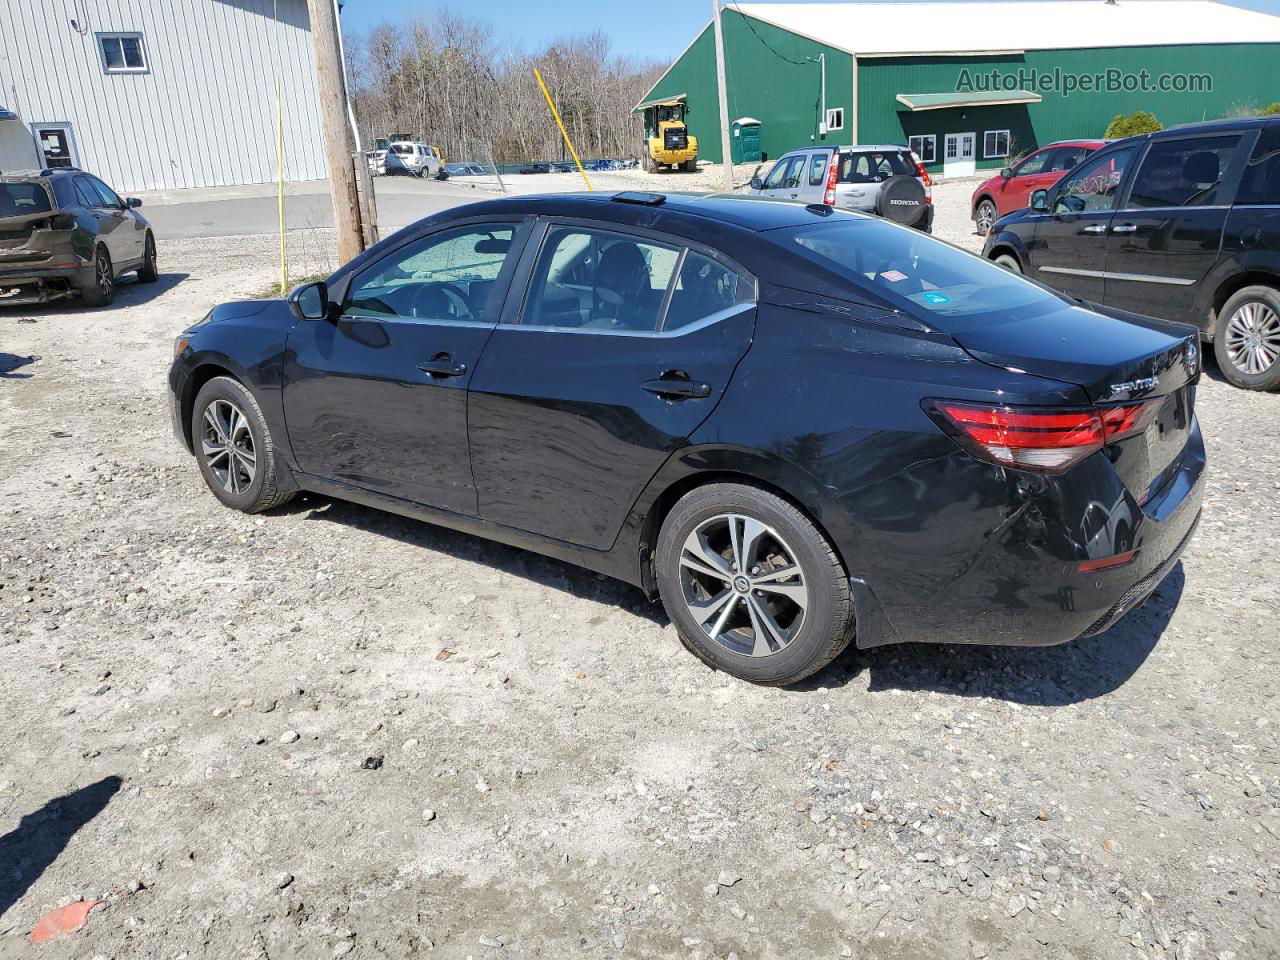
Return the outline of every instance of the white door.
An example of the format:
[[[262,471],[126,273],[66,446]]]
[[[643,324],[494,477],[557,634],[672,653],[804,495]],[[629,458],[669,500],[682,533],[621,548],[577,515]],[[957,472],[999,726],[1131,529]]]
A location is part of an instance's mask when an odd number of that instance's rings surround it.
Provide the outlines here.
[[[976,134],[973,132],[946,134],[944,146],[944,176],[948,178],[970,176],[975,174],[975,150]]]

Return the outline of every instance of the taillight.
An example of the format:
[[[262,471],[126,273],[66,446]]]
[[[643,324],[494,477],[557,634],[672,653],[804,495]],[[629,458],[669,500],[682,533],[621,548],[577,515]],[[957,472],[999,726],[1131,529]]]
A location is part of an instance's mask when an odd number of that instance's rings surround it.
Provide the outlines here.
[[[824,198],[824,203],[828,206],[834,206],[836,202],[836,186],[838,173],[839,159],[839,151],[833,151],[828,168]]]
[[[923,164],[913,151],[909,151],[911,159],[914,163],[917,175],[922,181],[926,194],[926,202],[931,204],[932,200],[931,189],[933,182],[927,170]]]
[[[1079,409],[1066,409],[975,404],[945,400],[925,401],[924,408],[941,427],[974,456],[999,465],[1052,473],[1062,473],[1108,444],[1143,430],[1160,407],[1158,399],[1114,407]]]

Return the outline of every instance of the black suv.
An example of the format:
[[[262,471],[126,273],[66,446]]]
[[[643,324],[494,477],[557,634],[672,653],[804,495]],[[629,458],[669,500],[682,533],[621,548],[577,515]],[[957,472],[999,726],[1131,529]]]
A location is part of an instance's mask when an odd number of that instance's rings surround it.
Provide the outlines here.
[[[136,211],[142,202],[135,198],[122,199],[98,178],[72,167],[0,174],[0,306],[48,302],[78,295],[86,306],[110,305],[118,276],[134,270],[140,282],[153,282],[158,278],[155,239],[148,221]]]
[[[1247,389],[1268,390],[1280,387],[1280,117],[1207,122],[1121,140],[1089,156],[1051,189],[1033,192],[1030,207],[997,220],[988,234],[983,255],[1077,298],[1144,315],[1195,324],[1212,343],[1221,370],[1230,382]]]

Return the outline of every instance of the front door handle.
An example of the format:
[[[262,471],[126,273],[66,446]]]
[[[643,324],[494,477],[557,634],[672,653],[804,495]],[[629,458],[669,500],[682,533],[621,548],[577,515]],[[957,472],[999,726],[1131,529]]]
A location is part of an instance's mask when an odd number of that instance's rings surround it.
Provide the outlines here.
[[[1122,224],[1113,226],[1111,229],[1113,234],[1130,234],[1136,232],[1138,226],[1134,224]]]
[[[467,367],[465,363],[455,362],[448,353],[440,353],[428,361],[418,364],[418,369],[434,378],[448,378],[466,375]]]
[[[670,376],[665,376],[661,378],[645,381],[641,386],[645,390],[669,400],[696,398],[705,398],[711,395],[711,389],[708,384],[690,380],[687,376],[680,377]]]
[[[1083,234],[1104,234],[1108,229],[1106,224],[1095,224],[1081,228],[1079,232]]]

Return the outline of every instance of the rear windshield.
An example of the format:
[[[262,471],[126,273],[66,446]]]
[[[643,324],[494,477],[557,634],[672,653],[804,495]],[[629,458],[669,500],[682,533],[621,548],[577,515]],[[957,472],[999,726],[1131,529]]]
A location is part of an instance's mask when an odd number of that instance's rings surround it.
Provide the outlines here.
[[[786,236],[801,255],[853,282],[858,287],[941,330],[955,332],[1059,310],[1065,305],[1061,297],[991,262],[909,228],[899,227],[874,218],[843,216],[827,223],[780,230],[777,235]]]
[[[845,183],[879,183],[895,175],[917,175],[914,165],[904,151],[873,151],[841,154],[839,181]]]
[[[43,185],[37,182],[15,182],[13,183],[0,183],[0,217],[17,216],[51,211],[52,207],[49,195]]]
[[[413,145],[403,144],[394,144],[391,148],[392,152],[398,155],[412,154],[414,151]]]

